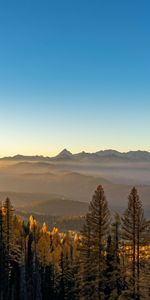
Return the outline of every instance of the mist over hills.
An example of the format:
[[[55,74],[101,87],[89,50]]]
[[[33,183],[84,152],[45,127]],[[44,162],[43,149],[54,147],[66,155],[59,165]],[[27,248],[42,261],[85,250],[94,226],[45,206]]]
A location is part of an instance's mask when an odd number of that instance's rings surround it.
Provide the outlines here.
[[[88,153],[84,152],[73,154],[65,148],[56,157],[32,156],[17,155],[13,157],[0,158],[0,201],[9,195],[13,203],[17,210],[22,210],[27,212],[31,211],[40,214],[61,215],[83,215],[87,210],[87,205],[91,199],[94,191],[99,184],[103,185],[110,208],[115,211],[121,211],[126,208],[128,195],[133,185],[137,187],[141,198],[146,209],[146,214],[150,216],[149,201],[150,203],[150,153],[146,151],[131,151],[126,153],[122,153],[114,150],[102,150],[95,153]]]

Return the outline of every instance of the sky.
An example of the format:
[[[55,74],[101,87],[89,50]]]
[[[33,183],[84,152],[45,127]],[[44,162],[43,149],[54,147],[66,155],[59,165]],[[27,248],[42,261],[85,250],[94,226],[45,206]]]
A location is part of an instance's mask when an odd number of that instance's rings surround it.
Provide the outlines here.
[[[32,155],[37,154],[51,156],[66,148],[74,153],[82,151],[93,152],[102,149],[116,149],[120,151],[124,151],[141,149],[150,151],[149,131],[150,127],[150,27],[150,0],[144,0],[58,0],[1,0],[0,5],[0,156],[20,154]]]

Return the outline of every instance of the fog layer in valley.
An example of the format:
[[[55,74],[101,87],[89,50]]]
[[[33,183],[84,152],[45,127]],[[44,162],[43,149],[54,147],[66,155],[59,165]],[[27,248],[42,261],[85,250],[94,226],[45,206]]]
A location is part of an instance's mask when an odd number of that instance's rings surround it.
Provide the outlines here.
[[[66,215],[80,215],[87,211],[87,204],[90,200],[94,191],[99,183],[103,185],[111,209],[121,211],[127,206],[127,198],[131,188],[134,184],[136,186],[143,202],[147,216],[150,215],[149,206],[150,184],[150,162],[139,162],[137,161],[131,162],[104,161],[99,162],[85,161],[70,161],[61,159],[60,161],[14,161],[6,160],[0,162],[0,192],[1,200],[3,200],[7,195],[11,197],[14,206],[18,209],[28,210],[32,208],[32,211],[57,215],[63,214]]]

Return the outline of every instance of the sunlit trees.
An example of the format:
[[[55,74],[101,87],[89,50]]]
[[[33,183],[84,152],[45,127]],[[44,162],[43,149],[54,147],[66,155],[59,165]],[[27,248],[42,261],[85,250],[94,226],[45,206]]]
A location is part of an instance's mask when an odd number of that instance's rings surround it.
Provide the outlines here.
[[[26,258],[26,276],[27,286],[28,298],[31,299],[41,299],[41,287],[39,269],[39,262],[37,254],[37,246],[40,235],[40,228],[34,217],[30,216],[28,227],[27,243]]]
[[[89,205],[89,210],[85,217],[84,225],[82,229],[81,233],[73,232],[60,232],[55,226],[50,232],[44,222],[41,227],[32,215],[27,223],[21,221],[21,218],[15,215],[10,201],[8,198],[0,206],[0,300],[86,300],[114,300],[149,299],[149,291],[148,274],[150,255],[150,235],[149,233],[150,223],[144,219],[144,213],[140,199],[135,188],[133,188],[129,196],[128,207],[121,219],[118,214],[112,215],[112,224],[110,224],[110,214],[103,188],[98,186]]]
[[[50,249],[51,251],[50,244],[50,235],[47,230],[46,224],[44,222],[43,224],[40,232],[40,236],[37,245],[37,255],[39,263],[40,272],[41,280],[41,292],[43,299],[48,300],[46,299],[52,298],[52,294],[51,277],[51,254]]]

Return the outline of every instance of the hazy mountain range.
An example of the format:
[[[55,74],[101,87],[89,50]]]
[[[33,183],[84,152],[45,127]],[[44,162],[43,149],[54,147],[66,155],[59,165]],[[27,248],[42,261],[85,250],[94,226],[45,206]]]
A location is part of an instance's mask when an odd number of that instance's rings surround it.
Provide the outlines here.
[[[56,215],[62,216],[83,215],[87,210],[88,204],[91,199],[95,189],[99,184],[103,185],[109,204],[110,208],[116,211],[122,211],[127,207],[128,195],[134,184],[137,188],[146,210],[146,215],[150,216],[150,153],[146,151],[131,151],[126,153],[122,153],[114,150],[109,150],[99,151],[95,153],[88,153],[84,152],[73,154],[65,148],[56,157],[30,156],[17,155],[13,157],[5,157],[0,159],[0,200],[4,200],[6,196],[10,197],[14,205],[18,210],[26,212],[31,212],[39,214]]]
[[[33,156],[30,156],[18,155],[11,157],[4,157],[0,159],[3,160],[21,160],[42,161],[55,161],[62,160],[83,161],[104,161],[108,160],[119,161],[150,161],[150,152],[138,150],[138,151],[121,152],[114,150],[111,149],[107,150],[101,150],[97,152],[93,153],[83,152],[85,151],[76,154],[72,154],[71,152],[66,149],[63,149],[59,154],[54,157],[46,157],[37,155]]]

